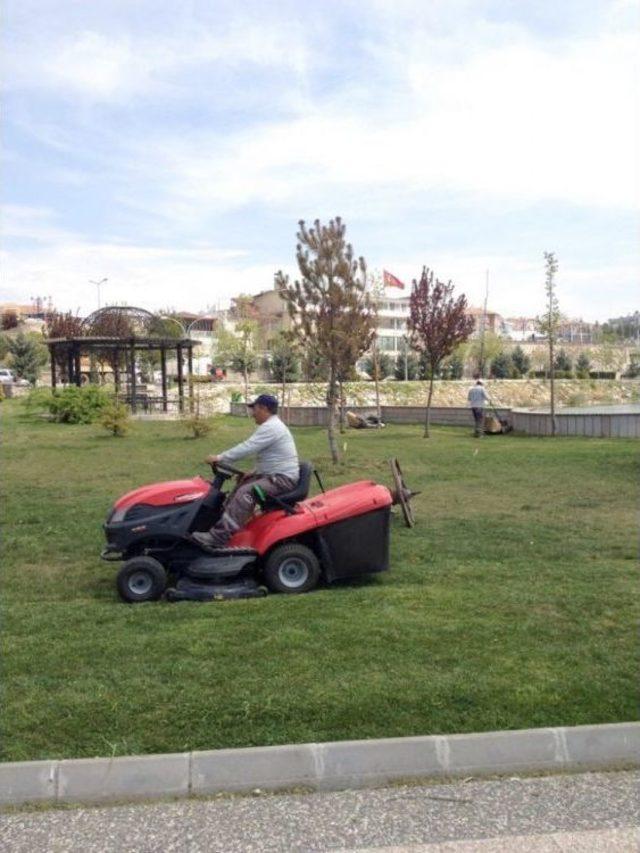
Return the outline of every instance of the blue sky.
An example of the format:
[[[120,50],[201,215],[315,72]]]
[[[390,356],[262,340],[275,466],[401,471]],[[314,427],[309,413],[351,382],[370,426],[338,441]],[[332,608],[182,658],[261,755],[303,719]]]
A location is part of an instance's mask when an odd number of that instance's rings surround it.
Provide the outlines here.
[[[231,294],[269,289],[279,267],[293,273],[296,221],[342,215],[355,249],[374,268],[385,268],[409,282],[425,263],[480,303],[489,268],[491,306],[505,315],[540,313],[543,304],[544,250],[558,253],[558,293],[562,309],[572,316],[599,320],[638,308],[638,27],[640,0],[539,0],[326,0],[322,3],[131,0],[4,0],[5,59],[3,272],[0,299],[26,301],[34,294],[52,295],[58,307],[87,311],[96,307],[96,292],[88,280],[107,277],[103,301],[197,310],[228,301]]]

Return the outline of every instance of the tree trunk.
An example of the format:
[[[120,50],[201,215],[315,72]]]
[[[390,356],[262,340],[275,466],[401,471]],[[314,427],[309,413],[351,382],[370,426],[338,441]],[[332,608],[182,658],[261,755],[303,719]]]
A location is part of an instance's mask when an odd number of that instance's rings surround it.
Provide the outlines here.
[[[248,381],[248,372],[245,366],[243,370],[244,381],[245,391],[245,404],[249,404]],[[247,417],[250,417],[250,413],[247,407]]]
[[[554,341],[550,333],[549,342],[550,366],[550,403],[551,425],[551,435],[555,437],[556,431],[555,408],[555,378],[554,355]]]
[[[337,464],[340,460],[338,445],[336,435],[336,412],[337,392],[334,368],[331,368],[330,373],[327,397],[328,415],[328,437],[329,447],[333,463]]]
[[[343,384],[341,380],[339,383],[339,406],[340,404],[339,419],[340,433],[343,434],[345,433],[346,425],[346,402]]]
[[[426,410],[425,415],[425,423],[424,436],[422,437],[429,438],[430,436],[429,430],[430,422],[430,410],[432,398],[433,391],[434,377],[434,371],[432,368],[429,382],[429,386]]]
[[[286,392],[286,368],[284,368],[282,376],[282,405],[283,415],[285,414]],[[288,424],[288,412],[285,419]]]
[[[380,428],[381,424],[381,410],[380,401],[379,378],[379,363],[377,337],[375,339],[374,337],[373,348],[374,381],[375,387],[376,412],[377,420],[377,428]]]

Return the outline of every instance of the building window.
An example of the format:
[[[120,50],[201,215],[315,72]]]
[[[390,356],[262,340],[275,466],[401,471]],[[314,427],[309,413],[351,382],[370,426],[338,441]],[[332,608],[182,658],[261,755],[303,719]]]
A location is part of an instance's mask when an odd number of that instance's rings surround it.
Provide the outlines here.
[[[390,352],[395,352],[395,344],[396,338],[388,336],[381,336],[379,339],[379,347],[381,351]]]

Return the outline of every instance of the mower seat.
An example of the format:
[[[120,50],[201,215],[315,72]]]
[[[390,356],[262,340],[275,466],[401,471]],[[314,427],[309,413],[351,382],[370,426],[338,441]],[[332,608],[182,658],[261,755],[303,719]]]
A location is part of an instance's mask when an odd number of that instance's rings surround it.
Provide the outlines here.
[[[288,512],[292,512],[295,505],[299,502],[306,499],[309,493],[311,477],[313,472],[313,465],[309,462],[301,462],[299,469],[299,480],[297,485],[289,492],[284,493],[277,496],[267,496],[262,506],[264,510],[277,509],[283,509]]]

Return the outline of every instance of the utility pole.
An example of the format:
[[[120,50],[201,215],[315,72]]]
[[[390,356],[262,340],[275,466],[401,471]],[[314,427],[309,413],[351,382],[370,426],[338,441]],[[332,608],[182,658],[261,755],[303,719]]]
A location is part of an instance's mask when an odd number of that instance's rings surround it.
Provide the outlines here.
[[[484,379],[484,357],[485,335],[489,285],[489,270],[487,269],[485,273],[485,296],[481,320],[480,339],[479,370],[480,376]]]
[[[101,307],[100,290],[101,285],[108,281],[108,277],[104,277],[100,281],[90,280],[88,282],[94,284],[97,288],[98,311]]]

